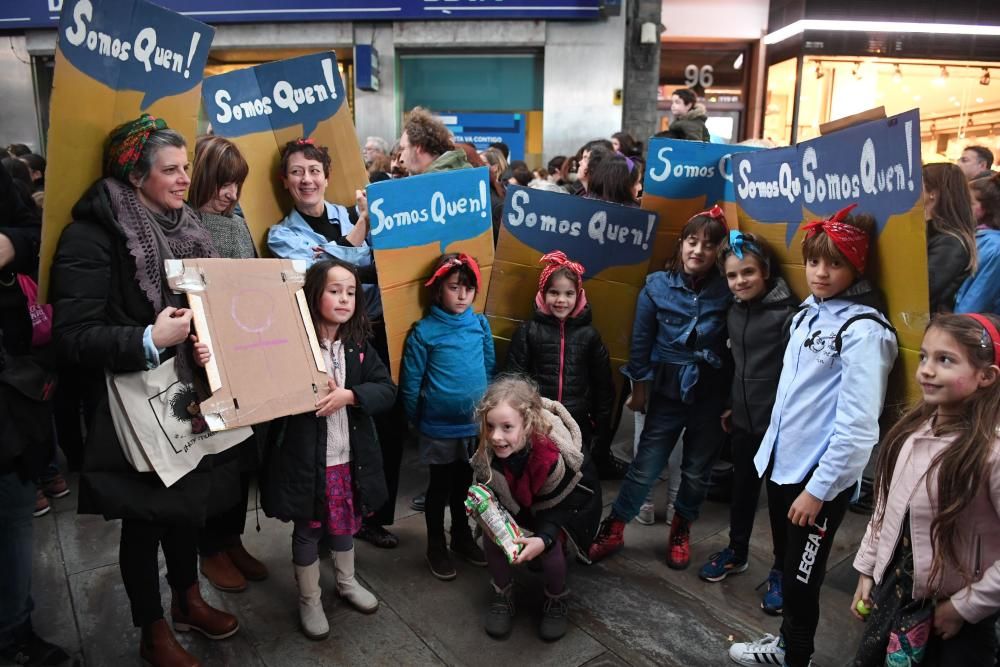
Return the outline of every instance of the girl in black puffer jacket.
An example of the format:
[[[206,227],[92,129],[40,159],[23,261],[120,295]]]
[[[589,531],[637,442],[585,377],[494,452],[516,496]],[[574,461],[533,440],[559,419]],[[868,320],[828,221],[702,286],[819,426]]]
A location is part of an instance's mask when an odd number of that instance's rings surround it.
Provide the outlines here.
[[[719,553],[713,554],[698,574],[704,581],[716,582],[747,569],[749,543],[761,485],[753,460],[769,424],[781,371],[783,355],[789,335],[790,318],[796,311],[798,302],[782,278],[771,276],[770,256],[762,240],[734,229],[720,247],[718,261],[736,300],[728,311],[727,322],[734,367],[730,409],[723,414],[724,428],[731,433],[733,465],[733,496],[731,506],[729,545]],[[779,584],[782,556],[776,557],[762,609],[772,613],[781,613],[781,592],[771,589],[776,573]]]
[[[522,323],[511,340],[506,367],[507,372],[528,374],[538,385],[542,397],[561,402],[580,427],[585,447],[589,448],[599,468],[610,467],[611,424],[614,393],[608,352],[598,332],[591,324],[592,314],[583,289],[584,266],[570,260],[559,250],[544,255],[540,261],[545,265],[539,280],[539,290],[535,298],[535,313],[533,319]]]

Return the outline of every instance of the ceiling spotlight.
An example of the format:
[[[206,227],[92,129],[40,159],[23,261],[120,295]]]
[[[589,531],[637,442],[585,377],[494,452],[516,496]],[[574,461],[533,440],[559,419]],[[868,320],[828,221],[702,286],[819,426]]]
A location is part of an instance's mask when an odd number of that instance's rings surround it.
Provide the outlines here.
[[[854,63],[854,66],[851,73],[854,78],[858,80],[862,79],[861,69],[862,63],[859,61]]]
[[[815,72],[815,76],[817,80],[822,78],[825,74],[822,69],[820,61],[816,61]]]
[[[987,86],[990,84],[990,70],[987,68],[983,68],[983,73],[979,81],[980,85]]]
[[[901,82],[902,78],[902,74],[900,65],[898,63],[894,65],[894,70],[892,76],[892,81],[897,84]]]

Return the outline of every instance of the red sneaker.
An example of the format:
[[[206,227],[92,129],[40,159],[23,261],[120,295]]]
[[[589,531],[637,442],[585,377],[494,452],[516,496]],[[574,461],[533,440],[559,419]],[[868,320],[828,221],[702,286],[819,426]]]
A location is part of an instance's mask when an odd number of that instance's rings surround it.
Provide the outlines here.
[[[596,562],[622,549],[624,545],[624,538],[623,534],[626,523],[610,514],[602,523],[595,539],[588,551],[588,556],[592,562]]]
[[[671,525],[671,529],[669,539],[669,550],[667,560],[667,565],[672,569],[684,569],[688,567],[690,560],[690,528],[691,522],[685,519],[675,512]]]

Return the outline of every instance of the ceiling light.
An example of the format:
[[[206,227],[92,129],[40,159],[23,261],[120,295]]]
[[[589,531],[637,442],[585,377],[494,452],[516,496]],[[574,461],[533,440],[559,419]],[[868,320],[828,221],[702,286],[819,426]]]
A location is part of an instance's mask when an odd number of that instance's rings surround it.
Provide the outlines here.
[[[981,97],[977,97],[976,100],[975,100],[977,104],[981,104],[984,102],[984,98]]]
[[[846,32],[908,33],[936,34],[947,33],[961,35],[1000,36],[1000,25],[951,24],[884,21],[859,21],[824,19],[801,19],[781,28],[765,36],[762,41],[766,45],[772,45],[801,34],[808,30]]]
[[[734,61],[733,66],[734,70],[739,70],[742,68],[744,60],[744,54],[741,52]]]
[[[894,70],[892,76],[892,81],[897,84],[901,82],[902,78],[902,74],[900,65],[898,63],[894,65]]]
[[[990,70],[987,68],[983,68],[983,74],[979,81],[980,85],[987,86],[990,84]]]

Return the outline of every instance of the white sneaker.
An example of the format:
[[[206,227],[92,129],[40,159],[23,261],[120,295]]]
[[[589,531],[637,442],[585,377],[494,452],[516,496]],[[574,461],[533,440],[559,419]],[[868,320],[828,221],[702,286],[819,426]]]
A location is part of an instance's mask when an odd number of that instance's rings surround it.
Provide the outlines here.
[[[653,503],[643,503],[637,516],[635,517],[637,522],[643,525],[651,525],[655,524],[654,507]]]
[[[732,644],[729,650],[729,655],[732,661],[738,664],[753,667],[760,665],[784,665],[785,651],[780,638],[767,633],[763,638],[750,642]]]

